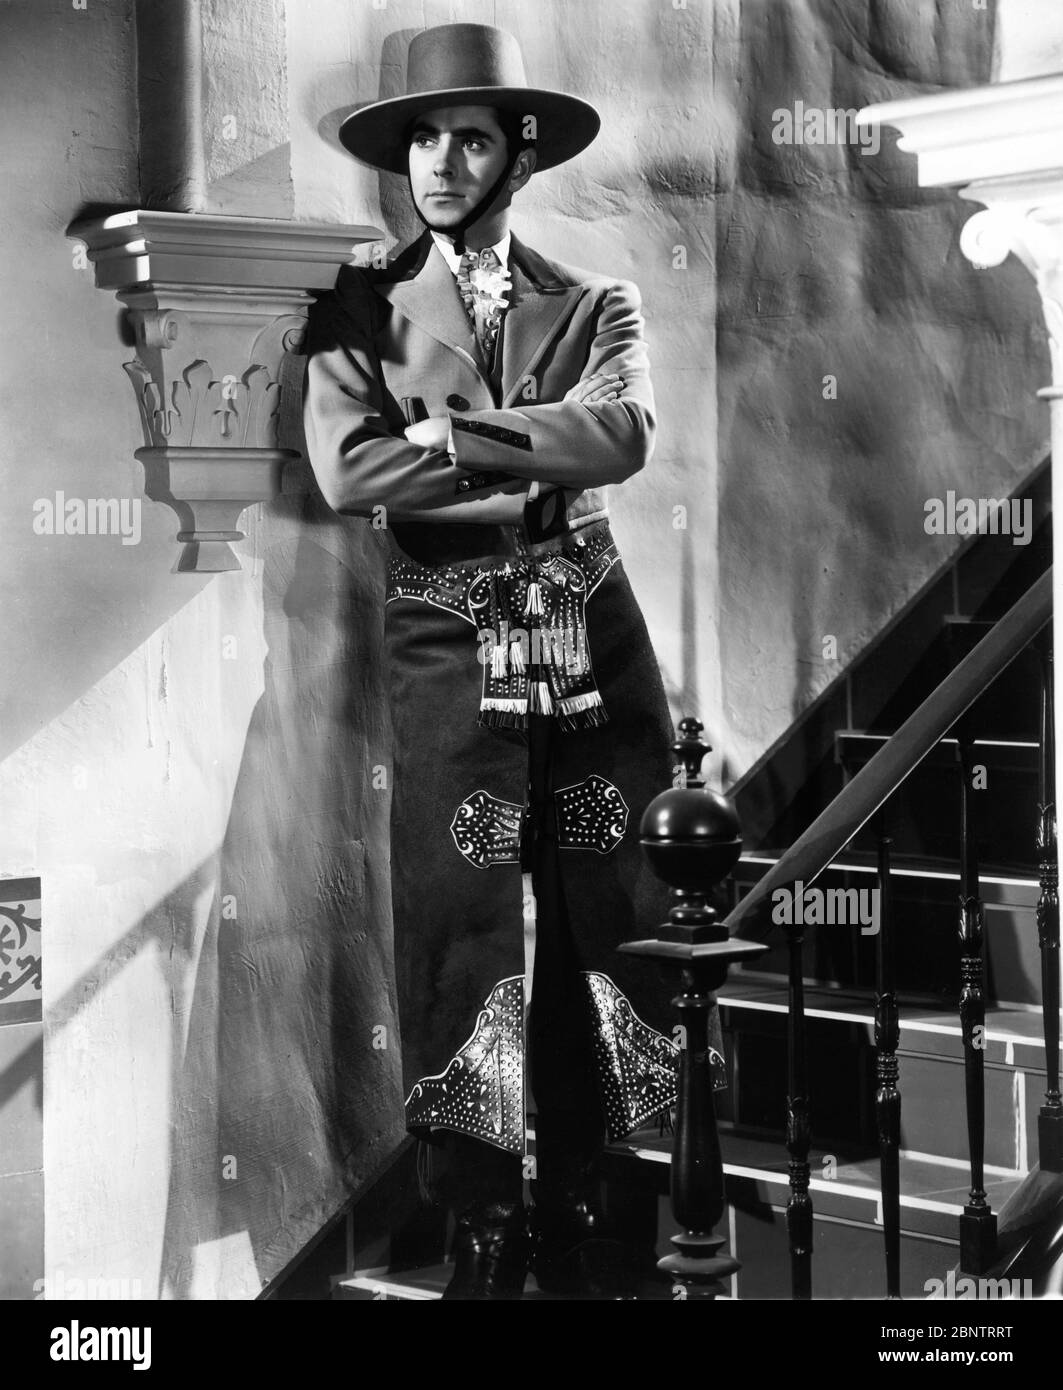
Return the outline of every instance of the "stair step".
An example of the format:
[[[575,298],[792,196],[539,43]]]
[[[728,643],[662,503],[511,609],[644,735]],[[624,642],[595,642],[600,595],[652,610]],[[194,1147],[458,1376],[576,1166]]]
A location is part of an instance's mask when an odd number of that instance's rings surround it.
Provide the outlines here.
[[[969,1169],[962,1162],[902,1152],[900,1163],[901,1229],[908,1235],[948,1242],[958,1240],[958,1220],[969,1194]],[[878,1156],[842,1157],[819,1147],[810,1152],[812,1175],[810,1186],[815,1216],[875,1227],[883,1225]],[[784,1209],[789,1195],[788,1154],[783,1142],[724,1131],[720,1136],[727,1193],[747,1210],[751,1202],[777,1210]],[[670,1168],[672,1137],[659,1137],[655,1131],[645,1131],[610,1146],[610,1155]],[[1019,1186],[1024,1176],[1013,1171],[986,1166],[986,1190],[993,1209],[997,1211]]]
[[[1005,1066],[1044,1070],[1043,1028],[1040,1011],[1004,1006],[986,1007],[985,1062]],[[942,1010],[940,1006],[900,999],[901,1049],[962,1059],[962,1031],[957,1014]],[[874,1038],[874,997],[865,992],[811,987],[805,991],[805,1017],[863,1025],[870,1043]],[[721,1008],[788,1014],[788,990],[784,983],[736,973],[718,990],[717,998]]]
[[[423,1301],[440,1300],[454,1270],[453,1263],[447,1262],[401,1272],[389,1271],[385,1268],[360,1271],[350,1275],[335,1277],[332,1281],[332,1299],[339,1301]],[[672,1284],[662,1276],[658,1278],[648,1277],[639,1288],[638,1301],[670,1301],[672,1297]],[[534,1276],[528,1274],[521,1301],[563,1301],[556,1295],[549,1295],[540,1290]]]
[[[983,901],[1009,901],[994,890],[1001,889],[1021,889],[1028,894],[1033,894],[1032,905],[1036,905],[1039,883],[1035,873],[1018,872],[1005,866],[989,866],[980,869],[979,880]],[[904,878],[938,880],[944,883],[960,884],[959,865],[952,861],[926,856],[909,855],[891,862],[891,876]],[[822,872],[865,874],[876,875],[878,865],[872,852],[846,850],[834,858]],[[784,852],[773,848],[743,852],[735,871],[737,876],[744,867],[751,870],[750,878],[759,879],[783,857]]]
[[[1035,777],[1038,771],[1039,747],[1038,742],[1018,739],[979,739],[972,740],[972,761],[985,763],[988,771],[1006,769]],[[854,767],[868,762],[889,740],[890,734],[842,728],[835,733],[835,757],[844,766]],[[956,770],[959,762],[959,741],[951,736],[941,739],[919,763],[916,772],[928,769]]]
[[[875,1067],[873,999],[867,991],[811,987],[806,992],[807,1039],[814,1133],[821,1143],[863,1153],[875,1147]],[[959,1161],[967,1160],[964,1063],[960,1024],[952,1007],[900,998],[899,1086],[902,1098],[902,1145],[911,1152]],[[786,1114],[785,1089],[788,1015],[786,982],[749,973],[735,975],[718,993],[733,1078],[731,1086],[720,1094],[718,1113],[737,1127],[771,1135],[782,1132]],[[1037,1114],[1046,1090],[1045,1063],[1040,1013],[1017,1008],[987,1008],[984,1059],[987,1161],[1001,1172],[1026,1173],[1037,1159]]]

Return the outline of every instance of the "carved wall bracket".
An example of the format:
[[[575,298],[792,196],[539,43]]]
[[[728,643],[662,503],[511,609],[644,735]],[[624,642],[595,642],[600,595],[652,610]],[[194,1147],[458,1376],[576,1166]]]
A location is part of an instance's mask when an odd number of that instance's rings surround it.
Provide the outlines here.
[[[147,497],[170,505],[180,520],[178,571],[215,572],[240,568],[229,543],[244,538],[236,525],[243,509],[278,494],[285,463],[298,458],[302,440],[284,437],[281,406],[285,390],[297,392],[306,313],[316,294],[331,288],[341,265],[353,261],[360,245],[381,240],[382,233],[373,227],[294,223],[262,219],[138,210],[72,224],[67,235],[86,243],[99,288],[114,289],[126,307],[135,342],[135,357],[123,366],[133,385],[145,442],[134,454],[144,464]]]

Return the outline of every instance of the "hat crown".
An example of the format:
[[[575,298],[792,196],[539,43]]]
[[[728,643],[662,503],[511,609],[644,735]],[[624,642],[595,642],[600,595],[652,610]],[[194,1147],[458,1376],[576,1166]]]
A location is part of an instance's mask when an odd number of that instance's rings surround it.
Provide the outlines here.
[[[489,26],[461,23],[435,27],[419,33],[410,41],[407,63],[407,95],[481,87],[527,87],[522,53],[516,38],[506,31]]]

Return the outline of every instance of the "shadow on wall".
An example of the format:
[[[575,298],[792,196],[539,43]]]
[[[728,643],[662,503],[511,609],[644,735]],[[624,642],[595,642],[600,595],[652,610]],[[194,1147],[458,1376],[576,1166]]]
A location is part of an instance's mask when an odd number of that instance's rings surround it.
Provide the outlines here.
[[[372,904],[388,904],[386,847],[375,844],[368,798],[388,798],[387,789],[373,790],[372,745],[382,746],[379,727],[365,728],[377,675],[365,658],[375,638],[364,576],[327,546],[338,538],[334,518],[314,495],[284,498],[279,505],[300,511],[294,539],[267,547],[264,573],[265,689],[252,717],[217,872],[207,934],[196,966],[185,1048],[175,1048],[172,1157],[163,1264],[163,1290],[174,1298],[203,1296],[199,1281],[213,1277],[195,1257],[203,1246],[247,1231],[261,1284],[276,1275],[402,1137],[398,1039],[393,1016],[390,910],[372,912]],[[302,1193],[306,1206],[289,1209],[289,1195]],[[217,1114],[204,1113],[203,1096],[212,1096]]]
[[[404,1136],[398,1041],[394,1021],[386,827],[390,792],[380,776],[388,732],[376,650],[380,606],[368,528],[345,528],[312,493],[278,498],[263,518],[264,687],[248,729],[222,845],[93,964],[49,1009],[49,1032],[54,1039],[146,950],[155,949],[171,1004],[169,1181],[159,1283],[161,1297],[251,1297],[281,1271]],[[23,1084],[25,1066],[17,1057],[0,1079],[0,1093]]]

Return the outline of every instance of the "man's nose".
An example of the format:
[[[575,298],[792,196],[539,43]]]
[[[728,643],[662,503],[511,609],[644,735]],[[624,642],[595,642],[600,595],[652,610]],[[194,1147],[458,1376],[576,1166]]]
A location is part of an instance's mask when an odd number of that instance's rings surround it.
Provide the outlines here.
[[[441,136],[437,146],[436,157],[433,167],[435,174],[453,173],[454,169],[454,146],[449,136]]]

